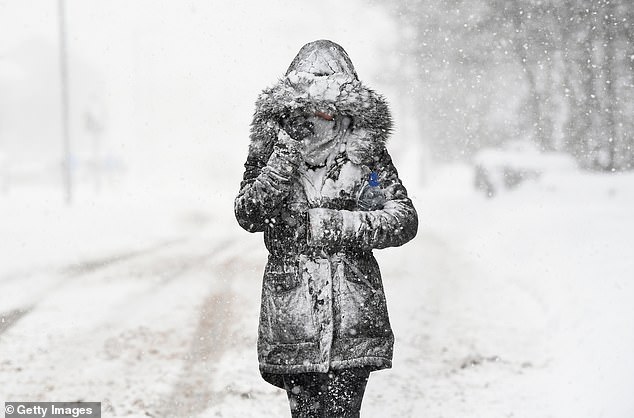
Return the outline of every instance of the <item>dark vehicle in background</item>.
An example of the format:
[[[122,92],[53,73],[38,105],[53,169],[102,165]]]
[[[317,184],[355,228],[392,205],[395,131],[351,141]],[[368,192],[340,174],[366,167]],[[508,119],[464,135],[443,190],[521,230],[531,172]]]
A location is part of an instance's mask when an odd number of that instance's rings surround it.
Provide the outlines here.
[[[481,191],[489,198],[513,189],[527,181],[536,181],[545,173],[552,171],[576,170],[577,164],[570,155],[556,152],[542,152],[531,143],[523,141],[512,141],[499,148],[488,148],[480,150],[474,157],[474,185],[476,189]]]

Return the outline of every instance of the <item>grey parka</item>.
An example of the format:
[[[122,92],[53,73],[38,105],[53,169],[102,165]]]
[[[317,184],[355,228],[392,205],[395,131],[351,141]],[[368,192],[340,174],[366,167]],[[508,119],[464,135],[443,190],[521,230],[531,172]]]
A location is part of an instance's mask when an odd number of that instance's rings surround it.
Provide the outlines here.
[[[340,46],[329,41],[317,41],[305,45],[294,60],[283,79],[259,96],[252,125],[249,150],[239,193],[235,200],[235,215],[240,225],[249,232],[264,232],[264,242],[270,254],[263,277],[258,343],[258,355],[262,376],[271,383],[282,387],[280,373],[320,372],[350,367],[367,366],[378,369],[391,367],[393,340],[380,271],[371,250],[402,245],[417,235],[417,215],[385,147],[385,142],[391,129],[391,118],[386,102],[382,97],[359,82],[350,59]],[[326,168],[318,200],[308,199],[302,177],[308,169],[302,158],[300,142],[290,138],[282,127],[289,115],[301,113],[309,115],[321,112],[353,121],[343,134],[343,144],[354,144],[355,154],[342,146]],[[312,82],[340,76],[348,77],[346,82],[339,84],[336,96],[317,93]],[[381,196],[380,203],[364,204],[361,200],[369,186]]]

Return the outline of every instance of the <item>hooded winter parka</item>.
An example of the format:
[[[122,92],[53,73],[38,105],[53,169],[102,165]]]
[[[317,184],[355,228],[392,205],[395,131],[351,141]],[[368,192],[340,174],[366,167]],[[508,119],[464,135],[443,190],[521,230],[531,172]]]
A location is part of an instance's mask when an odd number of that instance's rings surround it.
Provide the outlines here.
[[[380,271],[371,250],[402,245],[416,236],[418,222],[416,212],[385,147],[385,142],[391,129],[391,118],[385,99],[360,83],[346,52],[338,45],[329,41],[317,41],[305,45],[291,64],[284,78],[259,96],[252,125],[249,152],[239,193],[235,201],[235,215],[240,225],[249,232],[264,232],[264,242],[270,254],[263,279],[258,342],[258,357],[262,376],[271,383],[283,387],[280,375],[364,366],[379,369],[391,367],[393,340]],[[290,138],[286,122],[294,115],[316,115],[333,115],[332,131],[339,133],[331,156],[323,167],[310,167],[306,162],[302,142]]]

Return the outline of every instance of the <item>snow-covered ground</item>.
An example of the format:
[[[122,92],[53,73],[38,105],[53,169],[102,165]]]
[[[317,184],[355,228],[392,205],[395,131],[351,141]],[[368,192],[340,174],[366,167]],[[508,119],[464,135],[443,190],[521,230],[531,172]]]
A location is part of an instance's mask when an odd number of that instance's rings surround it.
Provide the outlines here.
[[[634,223],[634,175],[603,175],[567,171],[550,173],[490,200],[472,190],[472,170],[463,165],[437,167],[426,187],[409,189],[421,219],[418,237],[403,247],[376,251],[383,274],[392,324],[396,335],[394,368],[371,375],[362,411],[364,417],[634,417],[634,400],[630,397],[634,381],[634,303],[634,260],[631,254]],[[232,217],[232,191],[212,191],[204,198],[166,197],[161,200],[140,197],[133,192],[80,201],[65,209],[56,196],[14,194],[0,201],[0,373],[0,400],[102,401],[104,416],[290,417],[285,394],[259,378],[255,349],[261,278],[266,257],[260,235],[241,231]]]

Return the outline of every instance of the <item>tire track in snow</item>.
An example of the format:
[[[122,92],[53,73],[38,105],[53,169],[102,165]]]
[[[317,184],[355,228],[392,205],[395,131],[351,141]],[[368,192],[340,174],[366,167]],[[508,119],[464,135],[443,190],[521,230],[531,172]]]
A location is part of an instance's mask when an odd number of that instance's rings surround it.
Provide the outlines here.
[[[119,264],[126,263],[147,256],[151,256],[157,252],[183,243],[188,240],[182,237],[163,241],[156,244],[139,250],[124,252],[100,258],[91,259],[78,263],[69,264],[60,268],[43,267],[25,272],[18,272],[5,275],[0,278],[0,284],[5,285],[13,281],[19,280],[23,281],[41,276],[47,283],[39,283],[35,286],[29,286],[38,290],[30,292],[31,298],[27,303],[21,306],[0,314],[0,335],[6,331],[37,308],[38,304],[52,292],[74,280]]]
[[[240,243],[234,240],[221,246],[222,249],[214,260],[210,270],[217,286],[204,299],[199,310],[198,322],[194,333],[191,339],[189,349],[179,376],[171,392],[161,404],[155,416],[194,416],[203,412],[213,405],[222,403],[225,393],[213,391],[214,376],[221,359],[226,351],[232,344],[231,332],[236,316],[234,308],[236,296],[232,288],[231,281],[222,279],[226,272],[234,271],[239,261],[235,254],[235,247]]]
[[[223,291],[207,296],[204,302],[195,332],[192,337],[186,360],[182,368],[181,373],[173,387],[172,392],[165,400],[161,409],[163,416],[192,416],[204,411],[212,403],[217,403],[222,401],[223,394],[214,392],[211,388],[215,366],[211,365],[219,360],[228,346],[229,325],[233,314],[231,308],[224,308],[220,307],[231,295],[230,291]]]
[[[14,309],[4,313],[0,313],[0,336],[6,331],[14,325],[20,319],[31,311],[33,307],[29,305],[29,307],[21,309]]]
[[[39,303],[44,301],[62,287],[72,286],[64,292],[72,291],[74,283],[120,281],[123,276],[142,281],[141,288],[135,288],[133,292],[120,295],[114,305],[110,305],[110,313],[93,325],[97,329],[105,329],[127,316],[138,316],[138,307],[156,299],[166,287],[177,279],[204,272],[203,276],[209,277],[211,290],[195,300],[198,308],[193,307],[193,332],[186,336],[190,343],[180,356],[182,364],[169,394],[156,404],[143,407],[147,413],[156,416],[192,416],[205,411],[211,403],[221,403],[225,393],[213,391],[215,370],[225,352],[233,343],[230,334],[236,322],[233,310],[235,297],[230,280],[235,271],[239,271],[239,256],[245,249],[240,247],[242,242],[226,237],[216,237],[211,245],[209,240],[192,239],[176,239],[160,243],[142,250],[94,259],[82,263],[59,268],[49,276],[41,276],[44,287],[31,298],[32,304],[24,304],[17,309],[7,310],[4,323],[0,322],[0,334],[16,324],[20,319],[37,310]],[[127,403],[131,400],[122,396],[116,406],[126,405],[133,410],[140,406]]]
[[[119,263],[127,262],[139,257],[151,254],[157,251],[182,243],[188,239],[183,237],[166,240],[158,243],[141,249],[111,254],[104,257],[92,258],[76,263],[67,264],[61,267],[57,267],[49,265],[41,265],[37,267],[22,271],[15,271],[3,274],[0,278],[0,283],[4,284],[19,280],[20,281],[33,276],[50,273],[51,271],[69,277],[79,276],[103,269]]]
[[[104,257],[91,259],[62,268],[63,274],[68,277],[74,277],[92,273],[112,266],[120,263],[127,262],[133,259],[147,255],[150,255],[165,248],[168,248],[184,242],[188,240],[185,237],[163,241],[149,247],[142,249]]]

